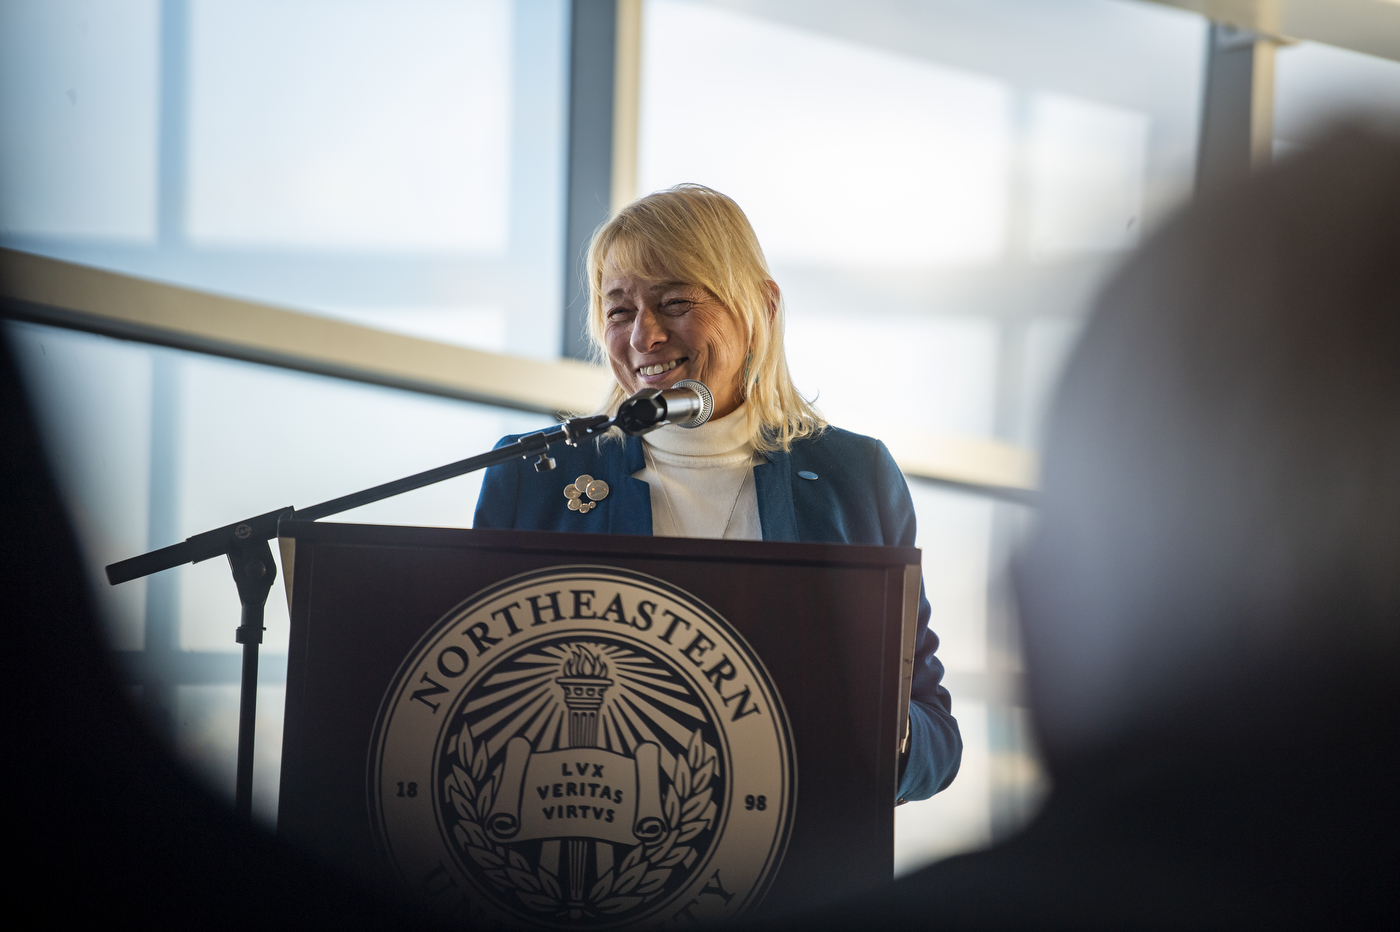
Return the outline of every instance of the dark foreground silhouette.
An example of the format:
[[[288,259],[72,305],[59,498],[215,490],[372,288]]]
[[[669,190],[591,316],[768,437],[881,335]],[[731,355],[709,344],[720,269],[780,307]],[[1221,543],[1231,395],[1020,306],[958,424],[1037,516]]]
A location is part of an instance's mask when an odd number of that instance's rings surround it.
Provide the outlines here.
[[[793,924],[800,928],[1043,929],[1352,928],[1400,916],[1400,360],[1400,145],[1349,133],[1186,212],[1155,236],[1106,289],[1063,378],[1050,418],[1039,524],[1016,568],[1031,706],[1055,788],[1042,812],[1023,833],[987,851],[944,861],[859,900]]]
[[[72,531],[48,471],[8,345],[0,341],[0,432],[5,449],[0,459],[0,570],[3,574],[4,628],[3,784],[5,845],[10,862],[6,879],[10,913],[46,927],[229,929],[394,929],[421,926],[418,916],[404,905],[371,895],[297,854],[261,830],[236,822],[227,804],[210,796],[148,732],[121,690],[104,648]]]

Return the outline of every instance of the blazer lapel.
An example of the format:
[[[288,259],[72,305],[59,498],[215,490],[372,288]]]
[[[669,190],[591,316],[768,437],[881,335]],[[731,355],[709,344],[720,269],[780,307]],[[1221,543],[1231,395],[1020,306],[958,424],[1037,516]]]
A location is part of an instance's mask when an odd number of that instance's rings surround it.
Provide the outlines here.
[[[765,453],[768,462],[754,467],[755,488],[763,539],[769,541],[798,541],[798,536],[792,487],[790,454],[780,451]]]
[[[610,448],[608,481],[611,488],[610,497],[612,501],[608,509],[608,533],[650,536],[653,528],[651,507],[650,488],[644,480],[633,477],[633,473],[641,471],[646,464],[640,437],[628,436],[620,449],[611,440],[603,445]]]

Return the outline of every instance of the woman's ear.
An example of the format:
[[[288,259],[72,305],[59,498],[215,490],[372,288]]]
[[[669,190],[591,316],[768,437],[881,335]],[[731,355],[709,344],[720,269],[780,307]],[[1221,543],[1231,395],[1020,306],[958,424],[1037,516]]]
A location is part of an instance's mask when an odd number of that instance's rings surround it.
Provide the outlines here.
[[[781,297],[781,292],[777,283],[771,280],[767,280],[762,284],[767,295],[768,313],[770,327],[774,322]]]

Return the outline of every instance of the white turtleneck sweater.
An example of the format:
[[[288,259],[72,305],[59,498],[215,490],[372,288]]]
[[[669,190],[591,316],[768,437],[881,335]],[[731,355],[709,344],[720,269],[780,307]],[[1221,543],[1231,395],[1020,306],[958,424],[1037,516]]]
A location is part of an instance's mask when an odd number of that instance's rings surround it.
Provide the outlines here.
[[[689,430],[672,424],[643,435],[646,466],[633,476],[649,483],[655,536],[762,540],[755,485],[752,475],[754,466],[765,462],[748,440],[746,408],[742,405],[728,416]]]

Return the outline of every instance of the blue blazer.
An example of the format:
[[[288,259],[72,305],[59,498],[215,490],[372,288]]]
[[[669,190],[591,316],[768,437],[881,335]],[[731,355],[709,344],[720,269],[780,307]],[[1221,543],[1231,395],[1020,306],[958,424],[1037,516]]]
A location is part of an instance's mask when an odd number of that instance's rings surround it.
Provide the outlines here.
[[[882,443],[877,440],[830,427],[818,437],[796,442],[790,452],[765,453],[767,462],[753,468],[763,540],[843,543],[914,547],[915,515],[905,479]],[[633,476],[645,466],[641,439],[629,436],[624,442],[586,442],[576,448],[557,446],[558,470],[540,474],[524,458],[490,468],[485,475],[473,526],[487,528],[649,535],[653,532],[649,484]],[[951,783],[960,765],[962,742],[947,690],[940,684],[944,669],[935,654],[939,639],[928,627],[931,610],[921,586],[910,720],[912,745],[898,793],[902,800],[928,798]],[[584,520],[568,509],[558,478],[584,474],[606,481],[611,491]],[[799,478],[801,470],[817,474],[816,481]],[[516,440],[508,435],[497,446]]]

